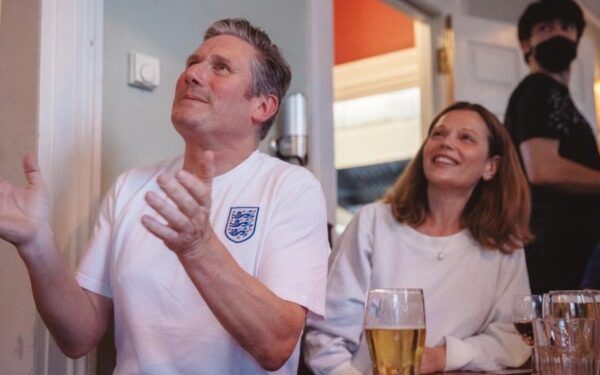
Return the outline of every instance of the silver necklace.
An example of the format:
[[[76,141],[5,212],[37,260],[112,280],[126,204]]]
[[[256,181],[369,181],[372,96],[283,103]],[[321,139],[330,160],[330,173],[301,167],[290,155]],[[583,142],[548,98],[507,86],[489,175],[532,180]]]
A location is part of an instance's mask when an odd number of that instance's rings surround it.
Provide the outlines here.
[[[437,256],[437,258],[440,262],[443,259],[444,255],[443,250],[439,250],[441,251],[438,251]]]
[[[443,259],[445,255],[445,251],[448,246],[450,242],[450,240],[448,239],[446,239],[443,244],[442,246],[437,249],[437,253],[436,257],[438,261],[444,260]]]

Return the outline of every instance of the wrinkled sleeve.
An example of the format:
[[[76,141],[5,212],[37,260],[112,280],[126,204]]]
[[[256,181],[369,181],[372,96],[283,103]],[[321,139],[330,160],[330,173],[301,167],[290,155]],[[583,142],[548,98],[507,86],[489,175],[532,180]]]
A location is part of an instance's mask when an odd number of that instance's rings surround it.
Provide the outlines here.
[[[272,227],[270,229],[257,277],[261,282],[281,298],[296,303],[305,307],[309,310],[309,316],[313,315],[323,317],[325,310],[325,292],[327,273],[327,262],[330,251],[327,233],[327,223],[325,199],[319,184],[313,177],[304,178],[304,183],[288,184],[281,194],[282,198],[273,215]]]
[[[322,320],[308,319],[305,340],[304,354],[306,362],[316,374],[359,374],[357,370],[352,367],[351,360],[359,346],[362,335],[364,310],[366,295],[370,285],[372,244],[372,234],[369,230],[369,215],[362,210],[353,219],[339,240],[334,250],[334,256],[328,276],[326,306],[326,318]]]
[[[500,268],[495,296],[495,303],[491,309],[485,323],[478,334],[464,339],[446,336],[446,371],[460,370],[479,371],[492,371],[508,367],[519,367],[527,360],[531,353],[530,349],[523,341],[516,331],[512,323],[512,295],[526,295],[531,293],[526,268],[524,250],[517,250],[511,254],[502,256],[502,264]]]
[[[119,188],[123,178],[119,178],[104,197],[100,206],[98,217],[95,224],[93,232],[88,244],[86,252],[78,266],[76,278],[80,286],[83,288],[108,298],[112,298],[112,291],[110,285],[110,257],[112,246],[112,231],[115,218],[115,205]]]

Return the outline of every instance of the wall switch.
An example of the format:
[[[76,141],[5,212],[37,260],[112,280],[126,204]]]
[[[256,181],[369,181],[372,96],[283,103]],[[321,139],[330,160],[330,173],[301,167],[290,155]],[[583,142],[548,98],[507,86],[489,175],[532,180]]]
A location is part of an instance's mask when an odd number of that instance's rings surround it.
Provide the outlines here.
[[[129,55],[129,69],[128,84],[130,85],[148,90],[152,90],[159,85],[160,78],[159,59],[135,52],[131,52]]]

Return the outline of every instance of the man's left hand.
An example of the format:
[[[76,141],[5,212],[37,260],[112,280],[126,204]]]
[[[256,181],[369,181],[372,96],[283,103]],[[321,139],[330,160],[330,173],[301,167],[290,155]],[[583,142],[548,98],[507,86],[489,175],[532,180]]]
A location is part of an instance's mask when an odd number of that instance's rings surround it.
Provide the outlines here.
[[[142,224],[152,233],[164,241],[165,245],[180,257],[188,258],[200,256],[208,243],[216,237],[210,222],[212,182],[215,172],[213,152],[207,151],[201,154],[200,166],[197,176],[184,170],[180,170],[172,177],[162,175],[157,178],[158,185],[168,198],[162,198],[155,192],[148,192],[145,197],[146,202],[166,221],[165,225],[149,215],[142,216]]]

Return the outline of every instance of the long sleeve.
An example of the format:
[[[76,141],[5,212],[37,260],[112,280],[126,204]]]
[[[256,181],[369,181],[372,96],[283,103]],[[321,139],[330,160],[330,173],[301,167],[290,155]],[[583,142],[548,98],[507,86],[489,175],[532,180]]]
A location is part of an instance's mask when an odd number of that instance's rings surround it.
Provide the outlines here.
[[[517,333],[512,324],[511,310],[512,296],[519,294],[530,294],[523,250],[517,250],[513,254],[502,256],[501,265],[497,277],[496,289],[488,291],[495,294],[495,302],[490,310],[486,321],[478,334],[462,339],[446,335],[446,371],[460,370],[483,371],[488,371],[500,369],[506,367],[516,367],[522,365],[527,359],[531,352]]]
[[[407,225],[398,223],[393,217],[389,205],[379,202],[363,207],[350,224],[336,246],[328,277],[326,320],[309,320],[305,344],[305,360],[316,374],[371,374],[371,365],[368,350],[362,331],[366,293],[371,288],[422,288],[424,292],[426,320],[426,345],[430,347],[445,345],[447,358],[446,370],[495,370],[524,363],[530,354],[530,350],[522,341],[512,326],[511,311],[512,295],[517,294],[530,294],[523,251],[519,250],[509,255],[493,250],[486,250],[465,230],[449,236],[439,237],[426,236]]]
[[[307,332],[305,340],[305,360],[316,374],[360,374],[360,372],[352,367],[350,362],[358,349],[362,335],[364,308],[367,291],[370,285],[372,243],[370,233],[366,228],[369,224],[365,215],[358,214],[352,221],[338,242],[334,250],[334,256],[328,276],[326,311],[326,320],[309,319],[307,325]]]

